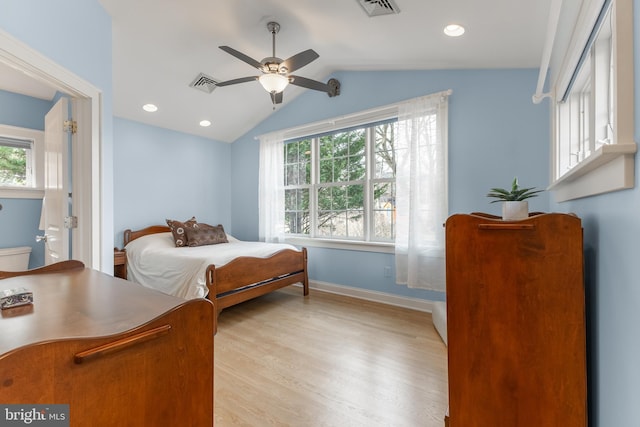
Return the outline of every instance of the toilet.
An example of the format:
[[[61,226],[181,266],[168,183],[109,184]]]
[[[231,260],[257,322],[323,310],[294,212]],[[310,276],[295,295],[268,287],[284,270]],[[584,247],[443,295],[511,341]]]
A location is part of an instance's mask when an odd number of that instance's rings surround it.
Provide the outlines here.
[[[30,254],[31,254],[32,248],[28,246],[23,247],[7,248],[0,248],[0,271],[19,271],[28,269]]]

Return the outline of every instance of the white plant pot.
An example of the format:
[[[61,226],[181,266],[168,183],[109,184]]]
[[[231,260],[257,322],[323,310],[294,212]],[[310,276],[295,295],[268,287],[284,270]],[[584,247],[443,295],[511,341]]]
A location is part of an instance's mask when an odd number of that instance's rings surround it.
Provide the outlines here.
[[[528,201],[504,201],[502,207],[502,220],[520,220],[528,218]]]

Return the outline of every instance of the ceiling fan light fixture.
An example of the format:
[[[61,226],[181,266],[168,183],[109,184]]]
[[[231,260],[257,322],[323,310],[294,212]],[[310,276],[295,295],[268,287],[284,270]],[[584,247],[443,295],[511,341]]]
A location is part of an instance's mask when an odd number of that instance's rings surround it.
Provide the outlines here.
[[[282,75],[275,73],[268,73],[261,75],[258,79],[261,84],[266,91],[270,93],[280,93],[286,88],[289,83],[289,79]]]

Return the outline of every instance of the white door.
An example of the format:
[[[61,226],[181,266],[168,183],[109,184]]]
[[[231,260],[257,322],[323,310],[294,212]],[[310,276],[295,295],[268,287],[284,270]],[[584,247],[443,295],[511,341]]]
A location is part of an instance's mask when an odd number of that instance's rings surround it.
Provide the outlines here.
[[[45,194],[43,204],[43,224],[45,247],[45,265],[69,259],[69,230],[65,226],[65,219],[69,214],[70,195],[69,190],[69,171],[68,167],[69,155],[69,136],[64,129],[64,123],[68,118],[68,102],[67,98],[61,98],[45,116]]]

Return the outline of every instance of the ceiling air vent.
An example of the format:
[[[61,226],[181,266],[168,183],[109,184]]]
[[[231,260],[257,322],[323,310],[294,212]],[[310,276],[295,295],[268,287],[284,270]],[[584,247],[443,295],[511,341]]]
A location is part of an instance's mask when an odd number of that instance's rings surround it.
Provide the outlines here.
[[[216,87],[216,82],[212,77],[207,75],[201,72],[190,84],[189,86],[207,93],[211,93]]]
[[[383,15],[394,14],[398,14],[400,11],[397,5],[391,0],[358,0],[358,1],[365,11],[370,17]]]

